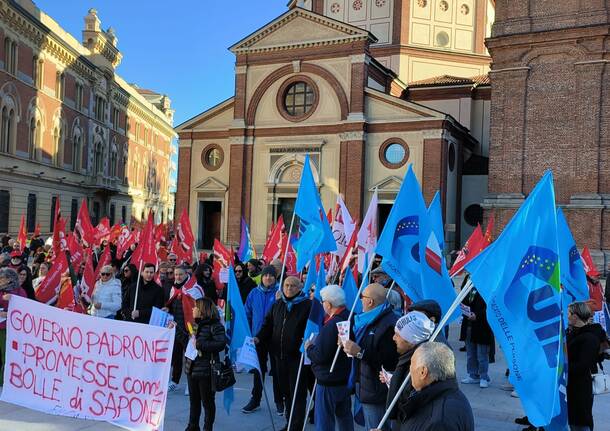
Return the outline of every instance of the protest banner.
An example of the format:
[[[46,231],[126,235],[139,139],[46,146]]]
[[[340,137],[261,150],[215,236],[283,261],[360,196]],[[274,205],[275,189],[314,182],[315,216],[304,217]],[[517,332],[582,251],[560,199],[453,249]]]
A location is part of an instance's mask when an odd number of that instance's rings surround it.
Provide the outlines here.
[[[155,431],[163,428],[173,343],[175,331],[170,329],[87,316],[62,310],[13,295],[10,301],[7,319],[7,347],[3,389],[0,400],[50,414],[108,422],[126,429],[141,431]]]

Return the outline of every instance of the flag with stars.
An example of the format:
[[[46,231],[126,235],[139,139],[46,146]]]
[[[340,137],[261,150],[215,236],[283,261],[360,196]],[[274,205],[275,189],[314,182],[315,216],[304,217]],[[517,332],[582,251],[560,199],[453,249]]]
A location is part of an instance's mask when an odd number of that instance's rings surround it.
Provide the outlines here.
[[[567,307],[571,302],[578,301],[585,301],[589,299],[589,291],[585,272],[582,260],[566,219],[561,208],[557,208],[557,222],[559,250],[560,270],[560,274],[561,282],[564,288],[564,317],[567,317]]]
[[[408,169],[377,244],[376,253],[383,257],[382,267],[396,282],[414,302],[424,299],[421,290],[419,241],[420,231],[420,222],[426,215],[426,205],[418,182],[411,164]]]
[[[562,314],[558,235],[552,174],[548,170],[507,225],[499,238],[466,265],[474,285],[487,303],[487,319],[504,353],[510,370],[510,380],[519,395],[526,414],[533,425],[546,428],[552,421],[554,430],[562,414],[562,380],[564,368],[562,357],[564,342],[562,335]]]

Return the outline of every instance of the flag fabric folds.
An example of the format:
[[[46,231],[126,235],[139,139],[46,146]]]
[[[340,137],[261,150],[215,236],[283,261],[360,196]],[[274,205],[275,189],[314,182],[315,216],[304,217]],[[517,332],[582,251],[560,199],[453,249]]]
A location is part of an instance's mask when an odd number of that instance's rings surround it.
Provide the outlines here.
[[[172,250],[181,261],[192,263],[193,259],[193,253],[195,245],[195,239],[186,208],[184,208],[182,212],[178,223],[176,226],[176,235],[172,244]]]
[[[319,270],[318,270],[315,284],[316,284],[315,290],[311,305],[310,312],[306,326],[300,351],[305,352],[304,346],[305,342],[309,340],[312,334],[319,334],[324,322],[325,313],[322,304],[321,291],[326,285],[325,281],[326,275],[323,258],[321,260]],[[315,260],[311,260],[307,280],[309,280],[309,272],[315,272]]]
[[[241,223],[241,231],[240,242],[237,254],[238,257],[241,262],[246,262],[251,259],[256,257],[256,252],[253,245],[250,234],[249,228],[244,218],[242,216]]]
[[[85,199],[83,199],[77,217],[75,224],[74,231],[78,236],[79,239],[87,245],[93,245],[95,238],[95,230],[91,223],[90,217],[88,211],[87,204]]]
[[[345,274],[342,287],[345,294],[345,299],[346,305],[351,311],[351,308],[355,302],[354,313],[359,315],[362,311],[362,304],[358,297],[358,287],[354,278],[351,271],[347,270]]]
[[[561,208],[557,208],[557,232],[559,248],[560,273],[561,281],[566,296],[564,306],[566,309],[570,302],[579,301],[585,301],[589,299],[589,291],[585,272],[582,260],[566,219]]]
[[[370,264],[370,260],[374,258],[375,253],[375,249],[377,245],[378,227],[377,222],[378,194],[376,188],[369,205],[367,211],[357,235],[358,265],[358,272],[363,273]]]
[[[267,239],[265,246],[263,250],[262,257],[266,262],[270,262],[275,259],[280,257],[282,253],[282,238],[283,240],[282,232],[285,228],[283,217],[284,216],[280,215],[276,224],[272,228]]]
[[[300,226],[303,230],[299,238],[295,249],[297,257],[297,271],[301,270],[307,262],[311,261],[314,255],[317,254],[337,250],[336,244],[316,187],[311,170],[309,155],[306,155],[304,163],[299,188],[294,210],[300,221]]]
[[[485,246],[485,238],[479,223],[460,251],[448,274],[452,277],[459,274],[463,271],[465,265],[473,259]]]
[[[581,256],[585,271],[587,276],[595,278],[599,277],[601,275],[593,261],[592,256],[591,258],[590,251],[586,245],[583,249]]]
[[[505,228],[499,238],[466,265],[474,285],[486,302],[488,321],[504,353],[511,371],[509,379],[519,394],[526,414],[533,426],[546,426],[561,413],[560,379],[563,365],[560,360],[563,343],[561,323],[562,315],[560,287],[560,272],[555,203],[552,174],[547,171]]]
[[[134,251],[131,258],[131,262],[139,268],[141,262],[142,264],[151,263],[157,265],[157,260],[156,245],[154,241],[154,225],[152,212],[149,212],[147,223],[140,236],[138,245]]]
[[[421,289],[420,268],[420,223],[423,218],[427,217],[425,204],[419,184],[410,164],[399,192],[393,205],[376,248],[376,253],[383,257],[382,267],[396,282],[414,302],[424,299]]]
[[[27,235],[25,219],[25,215],[22,215],[21,217],[19,230],[17,240],[18,241],[20,246],[20,250],[23,250],[27,245],[26,243],[27,239]]]

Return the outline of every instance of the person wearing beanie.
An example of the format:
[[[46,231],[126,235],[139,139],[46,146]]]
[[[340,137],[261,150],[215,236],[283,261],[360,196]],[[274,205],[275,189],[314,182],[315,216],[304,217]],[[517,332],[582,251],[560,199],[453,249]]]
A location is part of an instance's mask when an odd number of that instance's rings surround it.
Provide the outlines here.
[[[284,414],[287,423],[291,422],[290,431],[302,430],[304,424],[307,393],[306,380],[302,375],[297,384],[297,377],[301,359],[301,353],[300,349],[311,308],[311,301],[303,290],[303,285],[297,277],[289,276],[284,280],[280,299],[273,304],[254,340],[257,346],[261,346],[270,351],[275,358],[276,370],[273,376],[278,378],[282,398],[285,404]],[[296,392],[292,422],[290,418],[293,396]],[[265,266],[263,273],[269,268]],[[262,275],[264,279],[268,275]],[[287,426],[281,430],[287,430]]]
[[[278,289],[277,282],[277,275],[274,266],[265,266],[259,275],[261,281],[256,288],[252,289],[248,295],[244,306],[246,315],[252,334],[257,334],[260,330],[263,324],[265,317],[270,311],[276,300],[276,293]],[[275,358],[270,352],[268,346],[264,345],[257,346],[257,351],[260,367],[261,375],[255,370],[253,374],[253,387],[250,400],[242,409],[242,413],[251,413],[259,409],[262,396],[263,387],[262,385],[267,368],[267,362],[269,357],[271,367],[270,370],[273,374],[273,386],[274,398],[278,414],[285,412],[279,384],[279,380],[276,376],[276,367]],[[250,260],[247,265],[250,267]]]
[[[361,403],[364,415],[365,429],[369,430],[376,427],[386,411],[385,406],[388,387],[379,381],[379,374],[382,368],[388,371],[393,371],[399,358],[391,340],[394,333],[394,327],[398,318],[386,300],[388,290],[379,284],[374,283],[367,286],[360,297],[363,312],[355,316],[353,323],[353,338],[344,343],[344,351],[355,358],[353,362],[354,372],[355,393]],[[383,427],[384,431],[389,430],[389,423]]]
[[[0,318],[6,319],[9,301],[11,295],[17,295],[23,297],[27,296],[25,291],[20,287],[18,274],[13,268],[0,268]],[[6,320],[3,320],[0,324],[0,386],[3,386],[4,366],[6,353],[4,349],[6,344]]]
[[[440,305],[434,300],[422,300],[411,304],[408,308],[408,312],[415,311],[419,311],[423,313],[433,322],[437,324],[441,321],[442,315],[442,311]],[[451,349],[451,346],[448,341],[445,335],[444,331],[440,331],[435,340],[435,341],[440,342],[446,345]],[[446,325],[444,329],[448,328]]]
[[[413,311],[398,319],[395,325],[393,339],[399,357],[395,372],[392,374],[390,382],[387,382],[386,377],[382,372],[379,376],[381,382],[389,386],[386,403],[386,407],[391,403],[404,379],[408,375],[412,357],[415,351],[420,344],[427,341],[433,333],[436,324],[423,313],[419,311]],[[411,384],[409,384],[401,394],[397,403],[389,418],[402,422],[407,419],[403,408],[407,401],[412,388]]]

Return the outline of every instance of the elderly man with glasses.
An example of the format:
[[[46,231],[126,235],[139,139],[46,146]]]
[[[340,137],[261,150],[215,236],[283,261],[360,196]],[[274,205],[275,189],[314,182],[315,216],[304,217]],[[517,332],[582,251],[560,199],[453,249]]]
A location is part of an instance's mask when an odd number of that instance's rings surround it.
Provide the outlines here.
[[[104,265],[100,272],[100,279],[96,282],[92,297],[89,299],[85,293],[83,299],[91,304],[89,308],[89,314],[99,317],[106,318],[115,318],[117,312],[121,307],[122,298],[121,291],[121,284],[119,280],[114,277],[114,268],[110,265]]]

